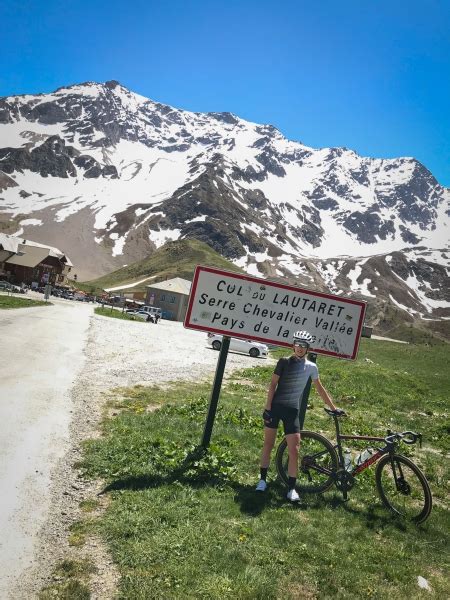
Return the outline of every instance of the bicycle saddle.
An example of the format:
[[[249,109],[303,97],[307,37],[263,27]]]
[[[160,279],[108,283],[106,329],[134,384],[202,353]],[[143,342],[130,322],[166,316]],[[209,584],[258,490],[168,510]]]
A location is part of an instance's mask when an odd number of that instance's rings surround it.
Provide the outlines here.
[[[347,416],[346,412],[344,410],[340,409],[332,410],[328,408],[325,407],[324,409],[327,414],[334,417],[342,417]]]

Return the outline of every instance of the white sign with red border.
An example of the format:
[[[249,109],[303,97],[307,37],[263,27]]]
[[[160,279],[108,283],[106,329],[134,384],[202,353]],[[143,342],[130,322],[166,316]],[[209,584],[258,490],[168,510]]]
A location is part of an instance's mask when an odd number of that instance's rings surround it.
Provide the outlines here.
[[[184,323],[184,327],[239,338],[256,340],[280,346],[291,346],[293,333],[299,330],[306,330],[314,337],[311,351],[340,358],[355,359],[361,334],[366,306],[365,302],[282,284],[247,275],[242,275],[205,266],[197,266],[191,288],[188,307]]]

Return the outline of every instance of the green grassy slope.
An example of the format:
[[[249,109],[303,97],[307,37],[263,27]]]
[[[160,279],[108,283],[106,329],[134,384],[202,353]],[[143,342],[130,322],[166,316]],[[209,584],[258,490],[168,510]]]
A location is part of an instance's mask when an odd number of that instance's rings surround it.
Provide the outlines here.
[[[113,391],[111,400],[114,416],[104,420],[102,437],[85,443],[82,467],[85,474],[107,482],[108,507],[95,518],[87,518],[77,526],[87,534],[100,533],[108,544],[121,576],[118,595],[122,598],[225,599],[361,599],[448,598],[450,591],[447,577],[445,549],[448,543],[448,423],[447,400],[450,383],[444,347],[408,346],[363,339],[357,362],[318,357],[322,381],[349,416],[342,424],[345,431],[384,435],[387,429],[411,429],[424,433],[424,448],[402,446],[401,451],[413,457],[428,476],[434,498],[434,509],[428,521],[419,527],[395,518],[382,505],[375,491],[373,467],[360,476],[347,504],[334,488],[322,496],[304,495],[299,505],[290,505],[285,499],[286,491],[270,468],[269,489],[264,495],[254,493],[262,440],[261,412],[273,368],[262,360],[260,366],[234,374],[222,390],[210,451],[205,458],[187,462],[188,453],[200,441],[212,384],[178,384],[172,388],[144,387]],[[322,400],[313,392],[305,427],[332,435],[331,421],[322,410]],[[419,574],[429,582],[432,593],[417,586]]]
[[[154,276],[151,282],[156,282],[176,277],[192,280],[194,270],[197,265],[206,265],[236,272],[244,272],[217,253],[205,243],[192,239],[168,242],[149,257],[108,274],[100,278],[86,282],[82,284],[77,283],[77,287],[88,290],[93,289],[103,289],[111,287],[116,287],[122,284],[126,285],[144,278]],[[151,281],[142,283],[142,292],[146,287]],[[141,291],[138,286],[134,291]]]

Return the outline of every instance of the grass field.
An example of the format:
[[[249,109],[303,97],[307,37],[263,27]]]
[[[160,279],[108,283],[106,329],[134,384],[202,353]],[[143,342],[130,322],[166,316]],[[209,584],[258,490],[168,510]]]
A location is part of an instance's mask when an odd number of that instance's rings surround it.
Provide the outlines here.
[[[137,387],[112,392],[113,418],[105,418],[102,437],[85,443],[85,458],[79,466],[87,477],[104,479],[110,500],[108,509],[98,518],[87,517],[76,526],[86,536],[91,531],[100,532],[108,544],[121,574],[119,598],[242,599],[449,598],[450,592],[447,576],[448,520],[448,395],[449,389],[448,346],[409,346],[364,339],[357,362],[347,362],[319,357],[320,377],[339,405],[348,412],[345,431],[384,435],[387,429],[420,431],[424,436],[424,448],[402,447],[424,470],[432,488],[435,504],[429,520],[420,527],[396,519],[383,507],[375,492],[373,468],[362,473],[346,504],[335,490],[321,496],[305,495],[299,505],[290,505],[285,499],[286,490],[275,479],[274,468],[270,472],[270,485],[265,495],[254,494],[262,436],[261,412],[272,367],[265,364],[233,375],[223,388],[209,453],[194,460],[186,460],[201,438],[211,385],[178,384],[168,389]],[[304,428],[331,433],[331,424],[318,397],[312,394]],[[419,588],[418,576],[426,578],[432,592]],[[64,585],[77,586],[77,579],[69,578]]]
[[[99,293],[106,288],[117,287],[121,285],[125,286],[148,277],[149,279],[134,287],[133,291],[146,292],[147,285],[176,277],[192,280],[195,267],[201,264],[237,272],[242,272],[242,270],[226,259],[205,243],[192,239],[181,240],[168,242],[145,259],[136,262],[96,279],[82,283],[77,282],[77,287],[91,293]]]
[[[111,307],[96,307],[94,310],[95,314],[99,315],[118,319],[134,321],[143,323],[147,322],[142,320],[134,318],[125,312]]]
[[[22,308],[36,306],[49,305],[49,302],[34,300],[26,298],[20,298],[13,296],[6,295],[0,294],[0,309],[9,309]]]

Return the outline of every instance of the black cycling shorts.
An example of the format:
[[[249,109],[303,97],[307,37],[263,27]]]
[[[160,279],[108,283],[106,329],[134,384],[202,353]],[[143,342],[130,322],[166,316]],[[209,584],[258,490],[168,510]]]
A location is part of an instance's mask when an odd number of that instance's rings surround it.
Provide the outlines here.
[[[272,429],[277,429],[279,424],[280,420],[283,422],[284,432],[286,435],[300,432],[299,415],[299,411],[295,408],[288,407],[274,404],[271,409],[272,419],[272,423],[266,426]]]

